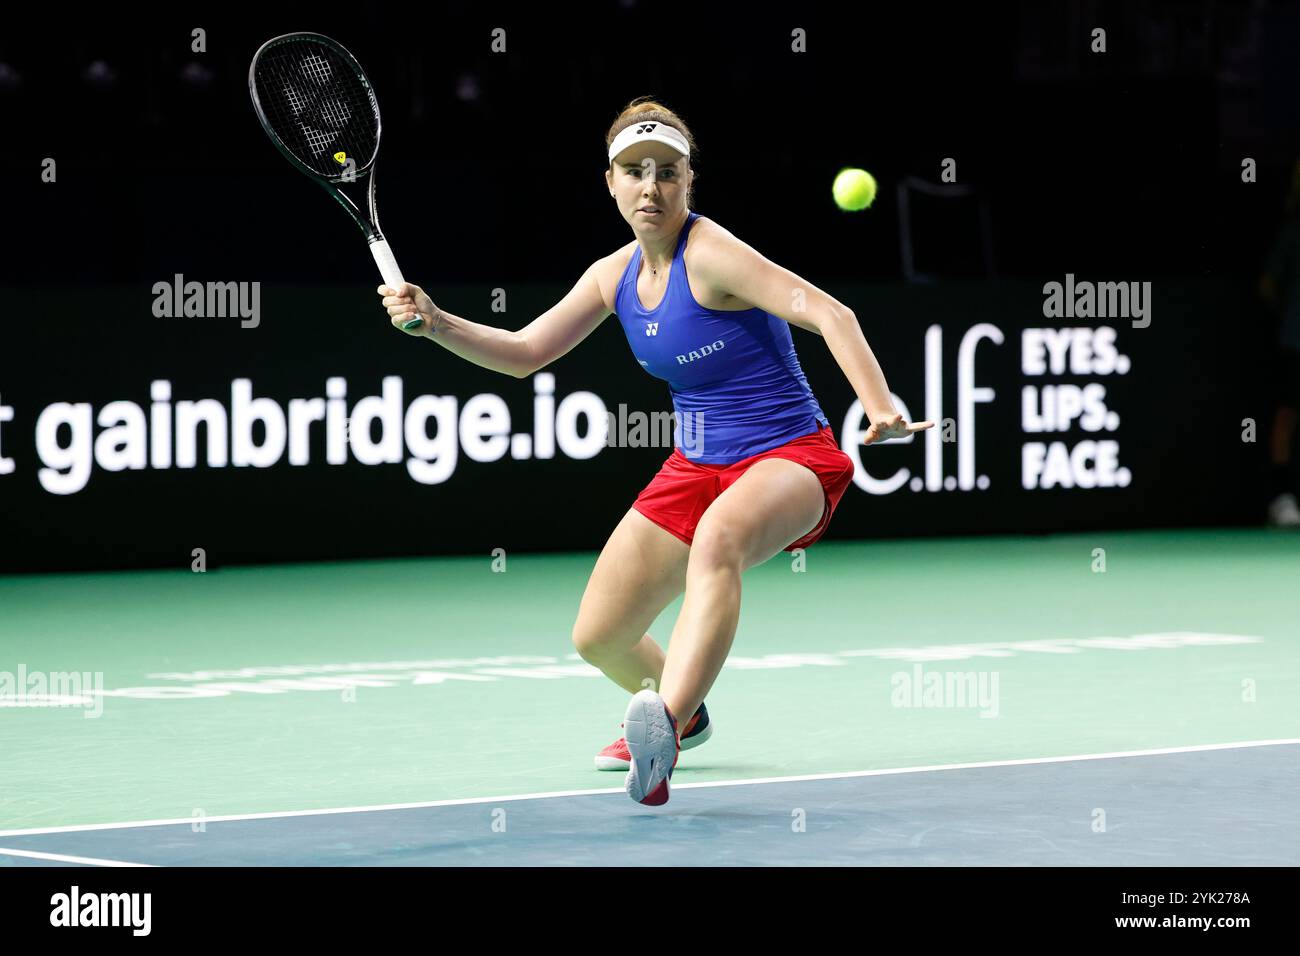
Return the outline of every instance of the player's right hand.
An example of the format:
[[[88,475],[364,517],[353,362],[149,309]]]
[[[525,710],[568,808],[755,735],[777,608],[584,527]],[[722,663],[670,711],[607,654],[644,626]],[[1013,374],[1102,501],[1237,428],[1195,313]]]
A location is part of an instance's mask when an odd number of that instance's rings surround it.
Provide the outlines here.
[[[401,331],[414,336],[424,336],[433,325],[439,310],[427,294],[419,287],[410,283],[402,283],[396,288],[385,285],[378,286],[377,293],[383,296],[382,303],[389,313],[391,325]],[[422,321],[408,330],[403,326],[417,318]]]

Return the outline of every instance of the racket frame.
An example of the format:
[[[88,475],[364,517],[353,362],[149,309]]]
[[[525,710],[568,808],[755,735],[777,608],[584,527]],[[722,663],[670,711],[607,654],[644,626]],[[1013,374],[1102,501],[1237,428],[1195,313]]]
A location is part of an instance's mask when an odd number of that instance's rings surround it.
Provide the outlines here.
[[[259,123],[278,150],[294,167],[316,182],[344,208],[364,234],[386,284],[395,287],[405,282],[380,227],[375,194],[377,157],[382,135],[382,119],[373,85],[354,56],[338,42],[321,34],[309,32],[295,32],[274,37],[261,45],[252,58],[248,74],[249,91]],[[337,176],[325,176],[301,161],[283,141],[267,118],[258,93],[256,79],[258,64],[264,52],[291,41],[305,41],[326,46],[345,60],[351,67],[365,88],[375,116],[375,146],[365,164],[352,171],[344,170]],[[341,190],[337,184],[357,182],[367,179],[367,198],[364,212],[353,199]]]

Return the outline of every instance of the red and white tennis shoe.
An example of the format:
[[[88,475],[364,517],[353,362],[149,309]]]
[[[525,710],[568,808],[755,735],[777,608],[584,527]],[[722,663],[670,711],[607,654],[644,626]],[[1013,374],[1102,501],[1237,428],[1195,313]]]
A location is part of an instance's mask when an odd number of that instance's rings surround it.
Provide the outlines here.
[[[704,743],[711,737],[713,729],[706,706],[702,703],[686,726],[681,735],[680,746],[683,752]],[[625,772],[630,768],[631,758],[625,738],[621,737],[600,751],[594,759],[596,769],[604,771],[620,771]]]
[[[626,791],[632,799],[644,805],[658,806],[667,802],[670,795],[669,784],[680,750],[677,721],[662,699],[656,692],[647,689],[638,692],[629,703],[624,722],[625,738],[630,757],[630,766],[625,782]]]

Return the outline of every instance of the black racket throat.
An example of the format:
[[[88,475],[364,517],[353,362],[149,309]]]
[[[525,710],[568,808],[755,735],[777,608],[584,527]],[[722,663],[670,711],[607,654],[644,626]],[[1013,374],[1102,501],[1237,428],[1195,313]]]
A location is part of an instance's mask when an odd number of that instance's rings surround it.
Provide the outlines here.
[[[353,182],[334,183],[320,178],[315,178],[319,185],[347,211],[370,242],[374,242],[383,238],[375,198],[375,165],[373,164],[364,176],[360,176]],[[352,191],[364,190],[364,199],[355,200],[344,189]]]

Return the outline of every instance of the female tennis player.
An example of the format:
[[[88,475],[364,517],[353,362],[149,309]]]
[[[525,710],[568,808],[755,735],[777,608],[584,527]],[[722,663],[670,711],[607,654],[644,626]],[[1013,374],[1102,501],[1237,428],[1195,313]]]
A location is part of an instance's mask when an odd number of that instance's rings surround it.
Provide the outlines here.
[[[713,730],[703,702],[730,650],[738,623],[742,572],[782,551],[806,548],[822,536],[853,474],[852,460],[840,450],[798,363],[789,328],[791,324],[821,336],[851,384],[871,424],[862,443],[900,438],[933,426],[933,422],[907,423],[895,409],[885,379],[852,310],[798,275],[770,261],[715,222],[691,210],[695,142],[686,124],[668,108],[644,98],[631,102],[608,129],[606,186],[634,239],[591,265],[564,299],[518,332],[472,322],[439,309],[422,289],[411,284],[378,288],[393,327],[429,339],[476,365],[524,379],[567,353],[616,312],[639,364],[669,384],[676,420],[674,450],[613,531],[599,556],[580,604],[572,640],[581,656],[633,695],[623,723],[625,736],[596,756],[599,769],[626,769],[626,792],[640,804],[663,805],[679,752],[704,742]],[[645,630],[684,590],[685,596],[666,654]]]

